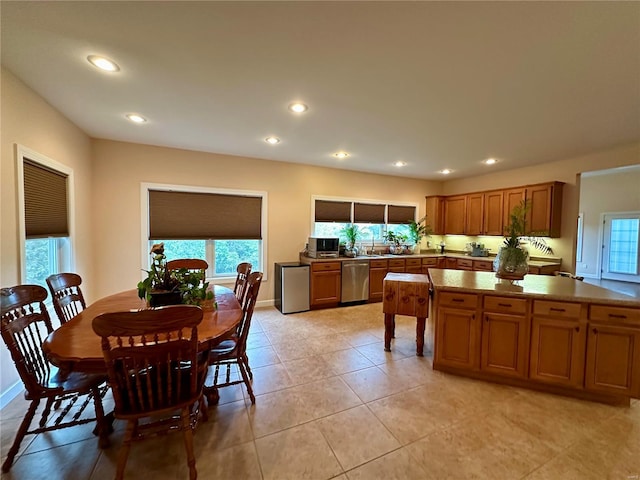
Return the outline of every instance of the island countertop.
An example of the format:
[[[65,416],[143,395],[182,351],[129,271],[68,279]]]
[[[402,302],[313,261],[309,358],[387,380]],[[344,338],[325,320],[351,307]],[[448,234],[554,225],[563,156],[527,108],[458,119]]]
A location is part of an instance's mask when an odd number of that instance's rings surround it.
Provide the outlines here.
[[[451,290],[460,292],[481,293],[493,293],[503,296],[526,297],[540,297],[551,300],[598,303],[631,307],[640,307],[640,301],[634,297],[622,294],[580,281],[565,277],[529,274],[522,280],[515,283],[497,278],[493,272],[468,271],[430,268],[429,274],[433,288],[437,290]]]

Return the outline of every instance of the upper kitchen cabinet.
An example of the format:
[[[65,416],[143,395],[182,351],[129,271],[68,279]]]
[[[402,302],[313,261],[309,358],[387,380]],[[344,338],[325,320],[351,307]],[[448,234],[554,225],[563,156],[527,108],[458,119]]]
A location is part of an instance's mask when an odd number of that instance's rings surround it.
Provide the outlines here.
[[[467,194],[466,205],[466,214],[465,235],[479,235],[484,234],[483,224],[484,204],[484,193]]]
[[[425,212],[427,217],[426,224],[430,226],[434,235],[441,235],[445,233],[444,228],[444,196],[426,196],[426,208]]]
[[[484,201],[483,210],[484,214],[483,223],[483,235],[494,235],[498,236],[503,235],[503,201],[504,195],[502,190],[484,193]]]
[[[527,233],[540,236],[560,237],[561,231],[562,185],[559,181],[547,184],[535,185],[526,187],[526,200],[530,207],[527,216]]]
[[[510,214],[514,207],[515,207],[525,200],[526,196],[526,187],[516,187],[518,188],[507,189],[503,191],[503,225],[509,225],[510,221]]]
[[[465,234],[466,213],[467,195],[459,195],[455,196],[445,197],[444,204],[444,230],[446,234]]]

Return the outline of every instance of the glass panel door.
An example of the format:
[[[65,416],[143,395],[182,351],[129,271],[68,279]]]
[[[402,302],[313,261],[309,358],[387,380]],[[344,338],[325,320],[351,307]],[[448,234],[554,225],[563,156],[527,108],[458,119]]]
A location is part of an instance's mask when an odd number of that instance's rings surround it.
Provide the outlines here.
[[[640,214],[604,214],[604,234],[603,249],[602,278],[627,281],[640,283],[640,259],[639,255],[640,233]]]

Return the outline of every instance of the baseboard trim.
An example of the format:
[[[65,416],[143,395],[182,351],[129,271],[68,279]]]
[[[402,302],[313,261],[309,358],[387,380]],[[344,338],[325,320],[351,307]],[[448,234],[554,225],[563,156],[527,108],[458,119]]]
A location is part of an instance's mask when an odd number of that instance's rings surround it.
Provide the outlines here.
[[[0,410],[4,408],[8,404],[21,393],[25,389],[21,381],[18,381],[6,390],[0,394]]]

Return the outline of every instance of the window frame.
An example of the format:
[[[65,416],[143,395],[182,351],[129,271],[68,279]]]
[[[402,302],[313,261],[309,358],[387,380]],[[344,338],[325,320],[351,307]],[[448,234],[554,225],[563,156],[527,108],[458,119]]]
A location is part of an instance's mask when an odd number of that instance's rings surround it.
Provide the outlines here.
[[[267,281],[267,272],[266,263],[268,249],[267,240],[267,214],[268,198],[266,191],[262,191],[216,188],[212,187],[154,183],[142,182],[140,191],[141,219],[141,280],[147,276],[144,270],[148,270],[150,265],[149,244],[149,190],[157,190],[183,192],[216,194],[261,197],[261,245],[259,256],[264,276],[262,280]],[[214,283],[230,283],[235,282],[235,274],[231,276],[212,276],[206,278]],[[205,254],[209,259],[209,253],[215,259],[213,245],[209,246],[209,239],[205,239]],[[210,264],[209,271],[214,273],[216,265]]]
[[[25,283],[27,277],[26,254],[26,230],[24,192],[24,164],[25,160],[37,163],[45,167],[60,172],[66,176],[68,225],[69,237],[46,237],[54,244],[55,259],[49,258],[50,264],[55,265],[56,274],[66,271],[74,271],[76,262],[75,253],[75,189],[74,172],[72,168],[35,151],[21,144],[15,144],[16,172],[17,170],[18,217],[20,268],[19,266],[20,283]]]

